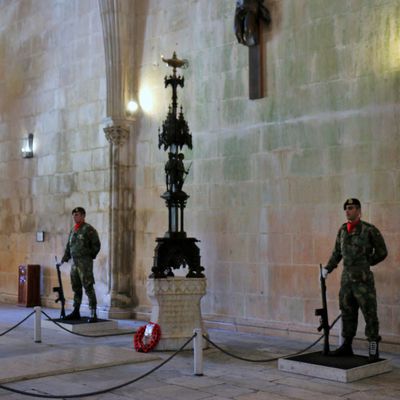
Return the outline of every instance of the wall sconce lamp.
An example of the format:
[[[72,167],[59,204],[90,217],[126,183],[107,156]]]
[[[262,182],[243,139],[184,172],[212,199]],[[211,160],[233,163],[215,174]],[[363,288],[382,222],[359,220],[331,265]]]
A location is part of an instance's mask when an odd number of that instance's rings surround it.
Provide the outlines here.
[[[21,147],[22,157],[25,158],[32,158],[33,156],[33,133],[29,133],[27,137],[23,139],[22,140],[22,149]]]
[[[37,231],[36,234],[36,242],[44,242],[45,240],[45,232],[43,231]]]

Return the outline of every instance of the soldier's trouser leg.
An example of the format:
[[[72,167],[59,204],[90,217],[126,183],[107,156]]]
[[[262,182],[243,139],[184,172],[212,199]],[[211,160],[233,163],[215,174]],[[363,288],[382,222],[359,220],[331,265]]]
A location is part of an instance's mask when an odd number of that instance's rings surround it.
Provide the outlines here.
[[[358,320],[358,312],[359,306],[357,300],[354,295],[353,291],[352,284],[349,283],[343,284],[343,282],[339,294],[339,304],[342,316],[342,335],[344,339],[350,340],[356,335]]]
[[[89,308],[92,309],[96,309],[97,305],[97,300],[93,283],[89,283],[91,284],[84,285],[86,295],[87,295],[89,302]]]
[[[79,262],[79,268],[78,268],[81,281],[85,290],[85,292],[88,298],[89,304],[89,309],[96,309],[97,301],[94,286],[95,282],[93,272],[93,261],[90,259],[80,259]]]
[[[72,265],[70,273],[71,285],[74,295],[73,307],[79,309],[80,306],[82,301],[82,283],[78,267],[76,265]]]
[[[374,282],[373,274],[369,271],[367,275],[366,280],[357,285],[354,289],[354,295],[356,299],[363,314],[366,323],[365,330],[365,334],[369,341],[380,341],[379,332],[379,322],[377,314],[377,307],[376,292]]]

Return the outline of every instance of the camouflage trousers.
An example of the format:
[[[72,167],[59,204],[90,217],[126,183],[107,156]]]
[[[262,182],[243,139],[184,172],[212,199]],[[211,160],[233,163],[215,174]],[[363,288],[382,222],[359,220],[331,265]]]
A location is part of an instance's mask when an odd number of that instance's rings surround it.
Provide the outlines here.
[[[365,330],[365,334],[369,341],[379,341],[379,323],[377,313],[377,306],[376,293],[373,274],[369,269],[355,270],[344,269],[341,279],[341,286],[339,294],[339,303],[342,316],[342,337],[352,339],[356,334],[358,322],[358,310],[361,309],[366,323]]]
[[[89,258],[74,258],[70,273],[71,283],[72,289],[74,293],[74,301],[73,306],[79,308],[81,304],[83,292],[82,287],[83,287],[88,298],[89,303],[89,307],[92,309],[96,308],[97,302],[94,286],[95,282],[93,272],[93,260]]]

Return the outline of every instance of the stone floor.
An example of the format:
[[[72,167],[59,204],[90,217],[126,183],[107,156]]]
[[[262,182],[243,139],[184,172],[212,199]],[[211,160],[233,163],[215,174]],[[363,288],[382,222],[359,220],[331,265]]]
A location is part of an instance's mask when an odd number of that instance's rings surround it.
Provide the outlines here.
[[[115,400],[119,399],[158,400],[162,399],[195,400],[199,399],[216,400],[232,399],[239,400],[283,400],[287,399],[368,400],[387,400],[400,399],[400,355],[386,352],[382,356],[391,360],[393,372],[351,383],[339,383],[282,372],[277,369],[277,362],[267,363],[250,363],[234,359],[213,348],[204,351],[204,377],[193,376],[193,355],[191,351],[182,352],[165,365],[144,379],[108,393],[86,397],[90,399]],[[18,375],[23,371],[28,375],[27,365],[6,361],[18,356],[28,356],[38,360],[37,371],[41,370],[46,362],[37,357],[45,352],[57,351],[61,358],[70,357],[67,352],[86,354],[90,362],[90,349],[104,347],[104,349],[115,348],[113,356],[121,353],[124,349],[128,354],[132,349],[132,335],[98,338],[86,338],[75,336],[67,332],[43,328],[42,343],[33,343],[33,317],[32,317],[10,333],[0,337],[0,365],[2,370],[6,366],[8,373]],[[94,369],[43,377],[4,384],[9,387],[34,393],[64,396],[91,392],[106,389],[132,380],[153,368],[169,356],[172,352],[152,352],[153,358],[141,362],[100,368],[93,364]],[[227,350],[249,358],[265,358],[293,353],[305,347],[310,343],[280,338],[236,333],[219,330],[209,330],[210,338]],[[33,310],[9,305],[0,305],[0,334],[29,314]],[[0,400],[33,398],[12,393],[0,388]],[[129,329],[142,325],[140,321],[120,321],[120,326]],[[57,317],[57,310],[46,310],[52,316]],[[102,353],[102,357],[111,357],[108,350]]]

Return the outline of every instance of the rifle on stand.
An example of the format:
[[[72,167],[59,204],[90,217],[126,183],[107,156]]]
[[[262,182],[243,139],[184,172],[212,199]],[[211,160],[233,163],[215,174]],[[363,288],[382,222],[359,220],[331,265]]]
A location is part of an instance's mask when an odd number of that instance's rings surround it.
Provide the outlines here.
[[[53,287],[53,292],[54,292],[58,293],[58,297],[55,301],[56,303],[61,302],[61,308],[60,319],[64,319],[65,317],[65,300],[62,282],[61,275],[60,267],[63,263],[58,263],[57,256],[55,256],[56,267],[59,286],[55,287]]]
[[[322,308],[316,309],[315,314],[316,316],[320,316],[320,326],[317,328],[319,333],[322,329],[324,332],[324,342],[323,355],[329,355],[330,351],[329,344],[329,335],[330,329],[328,317],[327,301],[326,296],[326,288],[325,279],[322,274],[322,265],[320,265],[320,282],[321,286],[322,304]]]

